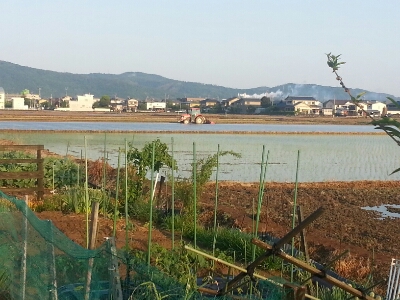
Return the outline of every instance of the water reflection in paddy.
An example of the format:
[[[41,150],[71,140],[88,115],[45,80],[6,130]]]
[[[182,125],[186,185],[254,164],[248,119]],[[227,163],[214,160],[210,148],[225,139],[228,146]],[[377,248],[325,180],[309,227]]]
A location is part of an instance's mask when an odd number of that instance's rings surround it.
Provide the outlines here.
[[[116,166],[119,148],[124,148],[125,140],[132,142],[139,150],[146,143],[158,138],[163,142],[170,144],[173,137],[175,154],[179,167],[178,176],[188,176],[192,159],[193,142],[196,142],[197,159],[216,153],[218,144],[220,144],[221,151],[232,150],[241,154],[243,158],[235,158],[228,156],[222,158],[219,179],[224,180],[232,180],[246,182],[255,182],[259,180],[261,156],[263,144],[269,152],[269,163],[266,177],[268,181],[287,182],[295,182],[297,151],[300,151],[299,182],[369,180],[400,180],[400,173],[389,176],[392,171],[400,166],[400,150],[386,135],[322,135],[304,134],[300,135],[272,134],[247,135],[243,134],[210,134],[188,133],[184,134],[154,133],[60,133],[34,132],[32,133],[1,133],[0,138],[12,140],[20,144],[44,144],[46,149],[62,155],[68,154],[78,157],[84,154],[84,135],[87,140],[89,159],[97,159],[103,157],[104,141],[106,139],[108,157],[111,164]]]
[[[393,205],[388,204],[384,205],[369,207],[362,207],[362,209],[370,211],[374,211],[378,213],[380,215],[379,219],[390,218],[400,218],[400,205]]]

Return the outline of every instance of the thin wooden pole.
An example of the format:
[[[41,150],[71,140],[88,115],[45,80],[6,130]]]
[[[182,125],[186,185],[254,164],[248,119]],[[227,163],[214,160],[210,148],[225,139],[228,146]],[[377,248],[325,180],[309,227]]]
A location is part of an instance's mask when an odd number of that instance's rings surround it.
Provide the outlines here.
[[[346,283],[339,280],[327,274],[323,270],[319,270],[316,268],[306,263],[287,254],[282,251],[277,251],[275,255],[292,264],[293,264],[307,272],[308,272],[326,282],[336,286],[353,295],[362,299],[374,300],[374,298],[365,294],[360,290],[352,287]],[[259,240],[253,239],[252,243],[265,250],[269,251],[273,250],[273,246],[270,245]]]
[[[152,146],[152,157],[151,178],[151,189],[149,214],[150,214],[149,222],[148,237],[148,244],[147,261],[148,271],[150,267],[151,250],[152,238],[152,230],[153,212],[153,208],[154,188],[154,175],[155,155],[155,144],[153,141]]]
[[[80,184],[80,166],[78,162],[77,167],[77,185],[79,188]],[[54,185],[53,188],[54,190]]]
[[[306,236],[306,231],[307,230],[303,229],[300,234],[301,242],[304,253],[306,263],[307,262],[311,261],[310,260]],[[297,208],[297,213],[298,223],[300,223],[302,222],[304,218],[302,209],[300,205],[298,205]]]
[[[214,221],[213,232],[214,236],[213,240],[212,253],[214,257],[215,255],[215,250],[217,235],[217,217],[218,201],[218,197],[219,189],[218,191],[219,186],[218,184],[219,166],[220,146],[220,144],[218,144],[217,151],[216,171],[215,195],[214,212]],[[213,267],[214,265],[214,260],[213,262]]]
[[[265,145],[263,145],[262,150],[262,156],[260,168],[259,188],[258,196],[257,211],[255,226],[254,233],[253,232],[254,237],[256,237],[258,233],[259,219],[261,206],[260,202],[262,201],[260,199],[262,188],[263,175],[264,167],[263,169],[265,158]],[[252,247],[252,259],[254,262],[255,258],[255,255],[256,249],[254,245]]]
[[[37,170],[39,173],[39,175],[37,179],[37,198],[38,200],[42,200],[44,195],[44,166],[42,157],[41,152],[42,151],[41,149],[37,149]]]
[[[85,158],[85,200],[86,220],[86,243],[87,249],[89,246],[89,202],[88,183],[88,166],[87,147],[87,140],[85,135],[84,138]]]
[[[58,295],[57,290],[58,289],[57,285],[56,268],[55,253],[53,241],[53,228],[52,221],[50,220],[48,220],[50,236],[50,241],[48,244],[50,249],[51,255],[51,267],[52,285],[51,292],[52,298],[53,300],[57,300],[58,299]]]
[[[296,171],[295,185],[294,198],[293,208],[292,227],[292,231],[295,227],[296,214],[297,200],[298,180],[299,165],[300,157],[300,150],[298,150],[297,160]],[[294,256],[294,246],[295,242],[294,237],[292,237],[291,248],[291,255]],[[291,276],[290,278],[292,283],[294,279],[294,266],[292,263],[291,268]]]
[[[197,186],[196,182],[197,176],[197,168],[196,149],[196,144],[197,143],[193,142],[193,195],[194,199],[193,203],[194,209],[194,248],[197,248]]]
[[[102,186],[103,192],[104,192],[106,184],[106,144],[107,136],[105,132],[104,137],[104,144],[103,161],[103,175]]]
[[[27,215],[28,211],[29,199],[27,195],[25,197],[25,211],[23,217],[23,253],[21,261],[21,300],[25,300],[26,292],[26,284],[27,264],[27,250],[28,242],[27,244],[28,234],[28,226]]]
[[[95,201],[92,204],[91,215],[89,239],[89,244],[88,249],[93,250],[95,247],[97,235],[98,218],[99,208],[99,203]],[[88,300],[90,297],[90,288],[92,276],[93,266],[94,261],[93,258],[89,258],[88,266],[88,270],[86,278],[85,293],[85,298],[83,299]]]
[[[171,227],[172,235],[171,237],[172,241],[172,248],[174,251],[175,245],[175,185],[175,169],[174,150],[174,140],[172,136],[171,141],[171,150],[172,166],[172,170],[171,185],[172,183],[171,192],[171,196],[172,216],[172,229]]]
[[[117,236],[116,235],[116,223],[118,212],[118,199],[119,195],[120,179],[120,168],[121,152],[121,148],[119,148],[118,153],[117,173],[116,192],[114,210],[113,231],[113,237]]]
[[[128,169],[127,152],[128,150],[127,141],[125,138],[125,243],[126,251],[128,248],[128,225],[129,221],[128,216]]]
[[[53,162],[52,169],[52,192],[55,193],[55,165]]]

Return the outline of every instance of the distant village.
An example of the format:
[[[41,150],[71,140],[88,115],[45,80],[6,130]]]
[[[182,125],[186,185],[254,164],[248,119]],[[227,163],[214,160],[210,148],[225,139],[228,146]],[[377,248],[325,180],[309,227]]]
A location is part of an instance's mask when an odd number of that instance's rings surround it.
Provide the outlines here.
[[[160,100],[150,99],[141,100],[112,97],[105,95],[100,98],[96,98],[90,94],[79,95],[75,97],[66,95],[59,98],[42,99],[40,94],[33,94],[26,90],[19,94],[6,94],[4,89],[0,86],[0,109],[13,110],[46,110],[88,112],[174,112],[182,112],[191,108],[200,108],[203,113],[249,114],[293,115],[334,116],[359,116],[370,115],[377,116],[400,115],[400,109],[395,103],[372,100],[361,101],[358,107],[349,100],[333,99],[323,102],[309,96],[288,96],[279,100],[266,97],[255,98],[244,94],[221,100],[217,99],[193,98],[164,99]]]

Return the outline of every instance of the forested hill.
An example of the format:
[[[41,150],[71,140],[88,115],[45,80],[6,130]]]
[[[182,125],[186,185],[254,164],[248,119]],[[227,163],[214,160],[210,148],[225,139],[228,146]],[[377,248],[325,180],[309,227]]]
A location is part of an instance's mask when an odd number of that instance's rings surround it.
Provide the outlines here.
[[[228,88],[214,85],[174,80],[157,75],[135,72],[129,72],[121,74],[103,74],[99,73],[85,74],[77,74],[57,72],[26,67],[0,60],[0,87],[3,87],[6,93],[19,93],[26,88],[33,93],[37,93],[40,87],[42,98],[60,97],[66,94],[66,87],[68,95],[73,96],[91,93],[98,97],[106,94],[112,96],[116,95],[123,98],[128,97],[135,98],[140,100],[148,98],[163,99],[166,95],[171,99],[187,97],[199,97],[221,99],[233,97],[245,93],[249,95],[269,93],[275,100],[279,100],[289,95],[294,96],[312,96],[321,101],[332,99],[349,99],[348,95],[339,87],[330,87],[311,84],[298,84],[290,83],[274,87],[259,87],[248,89]],[[385,100],[385,97],[391,95],[368,92],[364,99],[377,100]],[[364,91],[359,89],[352,89],[353,94],[357,94]],[[332,82],[336,83],[333,77]]]

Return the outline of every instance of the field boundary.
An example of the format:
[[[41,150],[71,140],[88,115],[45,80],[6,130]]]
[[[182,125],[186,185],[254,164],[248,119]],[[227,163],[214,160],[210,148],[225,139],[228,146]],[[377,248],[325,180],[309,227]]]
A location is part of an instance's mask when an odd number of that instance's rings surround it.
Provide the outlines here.
[[[42,157],[42,150],[44,150],[44,145],[0,145],[0,151],[22,151],[31,150],[36,151],[36,159],[29,158],[9,159],[0,159],[0,164],[12,164],[29,163],[33,163],[37,165],[37,171],[23,172],[18,171],[16,172],[0,172],[0,179],[36,179],[37,183],[36,187],[26,188],[1,188],[2,191],[9,193],[29,193],[36,192],[38,201],[42,199],[44,194],[44,160]]]

